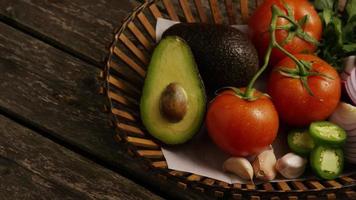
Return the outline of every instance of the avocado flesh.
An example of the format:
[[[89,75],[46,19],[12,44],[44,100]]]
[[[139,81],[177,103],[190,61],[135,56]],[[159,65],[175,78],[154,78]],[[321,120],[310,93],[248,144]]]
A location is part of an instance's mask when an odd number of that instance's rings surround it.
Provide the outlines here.
[[[150,134],[154,137],[166,144],[178,144],[183,143],[192,138],[194,134],[198,132],[201,126],[204,116],[206,105],[206,99],[204,87],[194,60],[194,58],[189,47],[181,38],[171,36],[163,39],[154,50],[147,72],[140,104],[140,110],[143,123]],[[160,102],[161,94],[170,83],[178,83],[184,89],[187,96],[187,111],[182,119],[178,122],[171,122],[165,118],[160,109]]]
[[[257,71],[259,67],[257,51],[245,34],[236,29],[226,25],[195,23],[179,23],[171,27],[164,32],[163,37],[171,35],[176,35],[184,39],[188,44],[192,50],[205,86],[209,95],[213,95],[216,90],[222,87],[228,86],[241,87],[245,87]]]

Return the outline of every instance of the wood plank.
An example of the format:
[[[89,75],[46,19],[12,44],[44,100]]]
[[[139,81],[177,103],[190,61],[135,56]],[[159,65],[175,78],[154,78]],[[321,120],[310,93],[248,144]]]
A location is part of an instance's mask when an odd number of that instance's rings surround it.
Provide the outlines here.
[[[246,22],[248,20],[249,14],[249,9],[248,5],[249,1],[247,0],[241,0],[240,3],[240,8],[243,22]]]
[[[156,150],[139,150],[138,153],[140,156],[143,156],[147,158],[163,158],[163,154],[162,151]]]
[[[189,176],[188,175],[187,180],[192,181],[200,181],[203,177],[199,175],[193,174]]]
[[[189,3],[187,0],[179,0],[180,5],[182,9],[187,22],[192,23],[196,22],[195,21],[195,19],[191,11]]]
[[[149,8],[149,9],[153,15],[156,19],[160,17],[162,17],[162,15],[159,10],[155,4],[152,4]]]
[[[184,191],[178,190],[176,184],[171,181],[159,181],[154,174],[148,171],[135,159],[128,155],[124,146],[116,143],[113,138],[114,131],[108,124],[107,114],[101,111],[105,99],[96,93],[100,83],[96,78],[99,73],[98,69],[42,42],[26,35],[0,22],[0,68],[1,72],[0,81],[0,112],[5,113],[20,122],[29,126],[44,135],[60,143],[64,143],[77,152],[90,157],[103,165],[107,166],[163,195],[171,195],[183,198],[209,198],[202,194],[195,193],[188,189]]]
[[[219,4],[217,0],[209,0],[210,5],[210,9],[215,23],[218,24],[222,24],[222,20],[223,20],[219,6]]]
[[[325,187],[318,181],[309,181],[307,182],[312,189],[321,190],[325,189]]]
[[[327,194],[326,195],[327,199],[330,200],[336,200],[337,198],[336,199],[336,194],[334,193],[329,193]]]
[[[331,187],[336,188],[341,188],[343,185],[338,182],[334,180],[328,180],[330,181],[326,181],[325,184]]]
[[[225,3],[226,13],[227,13],[229,24],[236,24],[236,13],[237,9],[234,9],[233,1],[231,0],[226,0],[224,1]]]
[[[208,22],[208,18],[206,13],[205,12],[204,7],[201,1],[202,0],[194,0],[195,6],[199,15],[200,19],[200,20],[202,23],[206,23]]]
[[[291,189],[288,184],[289,183],[282,181],[284,182],[277,182],[277,188],[283,191],[290,191]]]
[[[155,161],[157,162],[153,162],[152,165],[157,168],[167,168],[168,167],[166,161]]]
[[[15,199],[52,199],[59,200],[63,199],[65,200],[86,199],[87,197],[85,194],[66,188],[56,183],[51,182],[40,176],[30,171],[13,161],[0,156],[0,176],[1,180],[0,185],[0,191],[1,198],[6,200]]]
[[[179,18],[177,14],[176,13],[175,8],[171,1],[169,0],[162,0],[165,7],[171,19],[171,20],[175,21],[179,21]]]
[[[266,191],[273,191],[274,189],[272,184],[270,183],[265,183],[264,182],[263,187]]]
[[[30,1],[24,0],[2,0],[0,3],[0,19],[5,19],[13,23],[17,23],[30,32],[34,32],[44,39],[62,46],[72,52],[78,52],[94,62],[101,63],[106,54],[113,37],[114,30],[119,27],[123,19],[128,15],[132,8],[128,0],[116,1],[118,0],[78,0],[74,1],[70,0],[53,1],[43,0]]]
[[[202,184],[210,185],[210,186],[214,184],[215,182],[215,180],[210,178],[207,178],[202,181],[204,183]]]
[[[251,183],[247,184],[246,185],[247,189],[250,190],[255,190],[256,188],[255,184]]]
[[[187,172],[177,171],[173,170],[175,171],[171,171],[168,173],[174,176],[184,176],[190,173]]]
[[[303,191],[308,190],[308,188],[301,182],[297,181],[293,181],[291,184],[298,190]]]
[[[130,200],[137,199],[161,199],[161,198],[129,180],[82,157],[20,125],[0,115],[0,166],[4,169],[8,169],[7,173],[0,173],[1,180],[0,185],[1,195],[9,195],[9,199],[18,199],[22,196],[26,199],[35,199],[40,195],[39,199],[61,199],[62,197],[66,199],[126,199]],[[13,162],[3,162],[7,159]],[[33,185],[33,189],[28,187]]]
[[[346,194],[347,199],[356,199],[356,192],[352,190],[348,190],[350,191],[345,191],[345,196]]]
[[[230,188],[228,183],[221,181],[219,181],[218,184],[220,187],[225,188]]]
[[[37,127],[54,134],[56,137],[65,138],[70,142],[88,150],[95,148],[97,151],[111,153],[110,157],[116,154],[117,150],[116,145],[111,139],[112,132],[110,127],[106,124],[107,116],[99,111],[104,99],[96,93],[100,83],[95,79],[99,71],[95,68],[41,42],[25,35],[3,24],[0,24],[0,54],[2,55],[0,59],[0,69],[3,73],[0,77],[0,86],[3,95],[0,95],[0,107],[20,116],[32,123]]]

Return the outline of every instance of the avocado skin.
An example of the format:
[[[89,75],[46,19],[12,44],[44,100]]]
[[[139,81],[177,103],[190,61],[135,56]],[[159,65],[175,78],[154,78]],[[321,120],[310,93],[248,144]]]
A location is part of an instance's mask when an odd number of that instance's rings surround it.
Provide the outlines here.
[[[172,26],[164,32],[163,37],[174,35],[178,36],[184,39],[191,48],[193,53],[206,88],[209,95],[213,95],[216,90],[222,87],[230,86],[239,87],[245,87],[259,68],[258,57],[257,51],[245,34],[238,30],[229,26],[225,25],[194,23],[180,23]]]

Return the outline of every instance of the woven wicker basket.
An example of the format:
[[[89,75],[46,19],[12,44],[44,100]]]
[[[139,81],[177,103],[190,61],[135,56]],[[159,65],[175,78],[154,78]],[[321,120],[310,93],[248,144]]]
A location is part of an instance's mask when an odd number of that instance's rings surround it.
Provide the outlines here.
[[[219,197],[258,199],[290,199],[323,197],[325,199],[338,199],[355,198],[355,182],[356,176],[346,176],[330,181],[324,181],[313,179],[302,181],[289,181],[274,183],[266,183],[258,185],[250,184],[230,184],[194,174],[167,169],[167,164],[160,149],[160,145],[147,133],[140,120],[139,111],[139,101],[146,70],[155,42],[155,24],[158,17],[185,22],[221,23],[230,24],[243,24],[248,18],[251,11],[258,5],[260,1],[236,0],[170,0],[154,1],[150,0],[145,2],[134,10],[129,17],[125,19],[120,29],[116,32],[115,37],[110,49],[105,69],[100,75],[103,81],[102,93],[107,97],[106,109],[110,114],[110,121],[117,134],[115,138],[120,144],[127,146],[128,152],[144,165],[148,167],[161,177],[172,179],[177,182],[177,186],[182,189],[189,187]]]

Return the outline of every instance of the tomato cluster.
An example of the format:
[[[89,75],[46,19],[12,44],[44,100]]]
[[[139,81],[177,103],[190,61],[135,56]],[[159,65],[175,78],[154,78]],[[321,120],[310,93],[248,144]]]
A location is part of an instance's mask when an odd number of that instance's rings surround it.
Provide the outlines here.
[[[271,10],[272,5],[275,5],[287,14],[289,8],[291,11],[291,17],[297,22],[301,20],[306,16],[308,16],[306,21],[302,28],[305,33],[318,41],[320,40],[322,32],[322,24],[319,16],[312,4],[310,4],[308,0],[266,0],[255,10],[248,23],[250,30],[251,39],[258,51],[260,58],[263,58],[270,42],[269,28],[272,15]],[[282,45],[289,52],[293,54],[302,53],[313,53],[317,47],[316,45],[301,38],[296,36],[290,39],[290,41],[284,44],[283,43],[289,34],[294,34],[298,31],[292,28],[285,31],[284,29],[276,30],[276,41]],[[287,56],[284,53],[277,49],[273,49],[270,62],[272,66]],[[288,27],[289,21],[284,18],[279,18],[277,22],[277,26],[284,26]]]
[[[270,58],[269,64],[273,67],[270,71],[270,76],[268,82],[268,97],[259,92],[254,90],[253,95],[240,92],[250,90],[251,84],[246,88],[238,89],[222,92],[212,101],[207,112],[206,124],[210,136],[217,145],[226,152],[235,156],[246,156],[256,153],[272,143],[278,133],[279,120],[291,126],[304,127],[314,121],[325,120],[335,109],[339,101],[341,93],[340,79],[336,70],[327,63],[316,56],[311,54],[316,50],[316,45],[320,39],[322,31],[321,21],[313,6],[306,0],[266,0],[254,13],[251,17],[248,24],[251,31],[251,39],[255,45],[261,58],[266,57]],[[274,15],[278,15],[275,25],[272,38],[271,26]],[[273,16],[273,6],[276,11]]]

